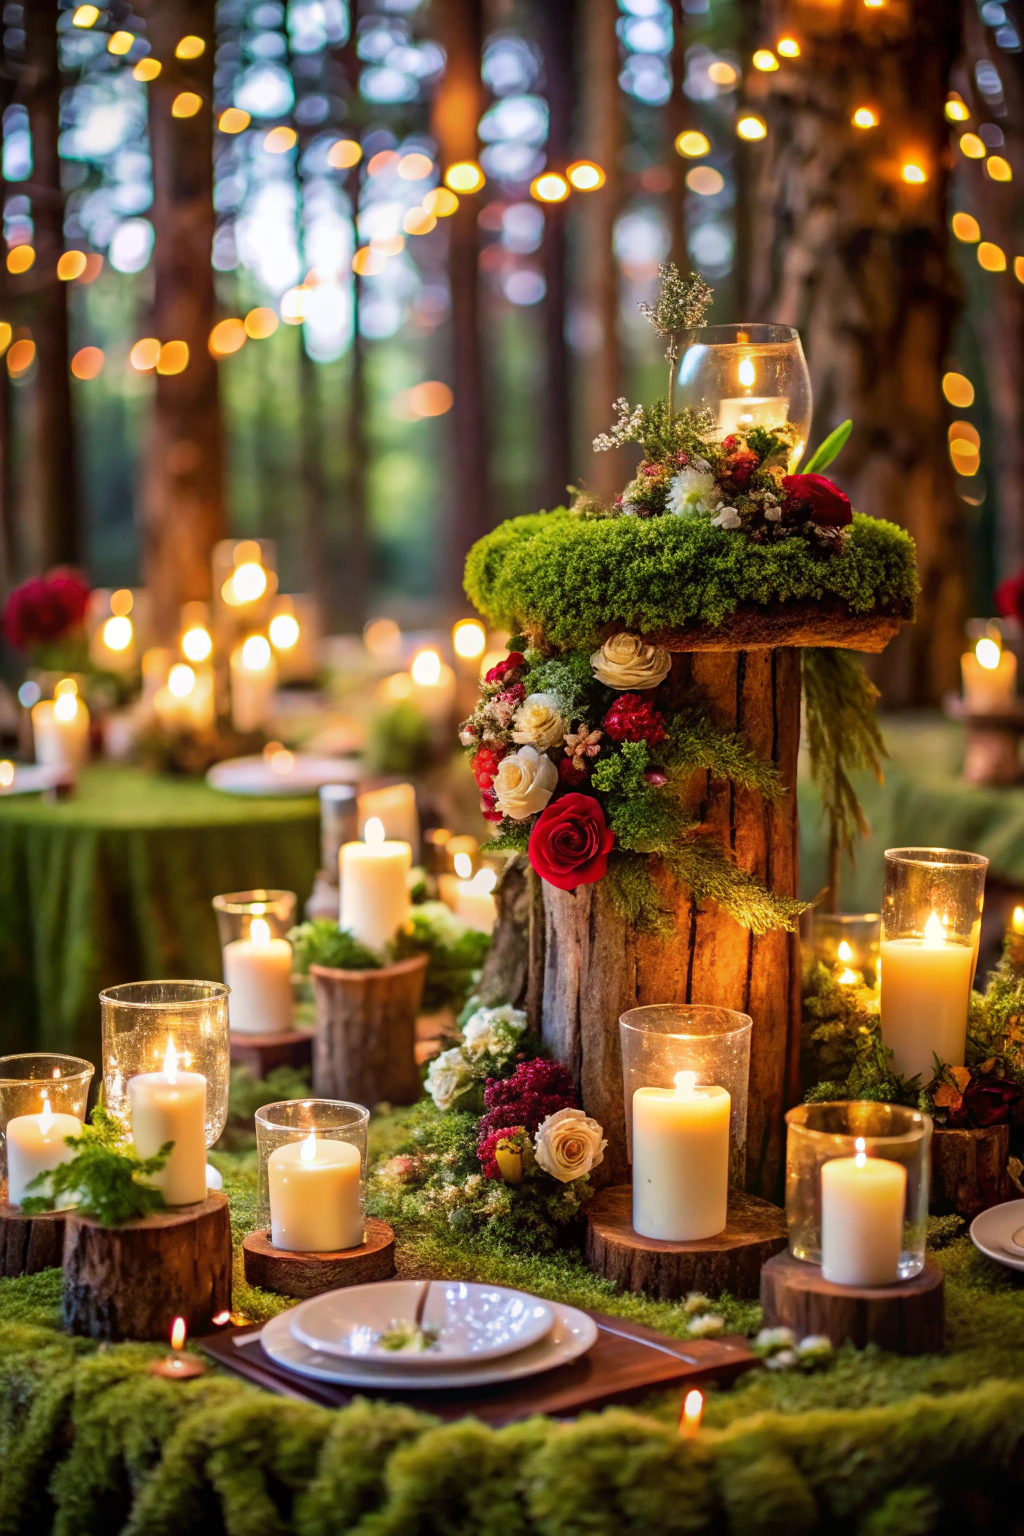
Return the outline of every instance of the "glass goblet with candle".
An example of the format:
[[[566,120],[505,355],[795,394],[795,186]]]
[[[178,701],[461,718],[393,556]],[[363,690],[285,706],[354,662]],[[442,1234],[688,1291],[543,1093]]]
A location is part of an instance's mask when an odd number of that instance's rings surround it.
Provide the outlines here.
[[[20,1206],[27,1195],[41,1192],[28,1188],[35,1177],[71,1159],[75,1153],[66,1146],[66,1137],[79,1135],[86,1116],[89,1089],[95,1069],[91,1063],[77,1057],[47,1053],[26,1053],[0,1057],[0,1188],[6,1187],[3,1197],[11,1206]]]
[[[256,1113],[258,1175],[257,1220],[260,1227],[270,1226],[272,1246],[291,1252],[335,1252],[361,1246],[364,1240],[368,1126],[369,1110],[359,1104],[313,1098],[280,1102],[264,1106]]]
[[[892,1051],[895,1070],[908,1078],[919,1074],[925,1085],[933,1079],[936,1059],[951,1066],[963,1065],[969,1000],[978,956],[987,858],[974,853],[938,848],[895,848],[885,852],[885,879],[882,915],[880,1019],[883,1042]]]
[[[293,891],[255,889],[219,895],[213,898],[222,950],[224,978],[230,992],[228,1007],[232,1032],[257,1035],[287,1033],[293,1027],[292,948],[286,936],[294,926],[297,898]]]
[[[873,989],[877,984],[881,920],[879,913],[828,913],[810,909],[805,932],[805,950],[810,958],[825,965],[841,985],[862,985]]]
[[[701,327],[694,334],[694,339],[681,360],[676,389],[677,407],[710,408],[716,416],[716,436],[719,441],[736,433],[745,434],[754,428],[783,429],[790,444],[788,467],[792,473],[804,454],[811,423],[812,401],[810,377],[798,332],[794,328],[780,325],[747,323]]]

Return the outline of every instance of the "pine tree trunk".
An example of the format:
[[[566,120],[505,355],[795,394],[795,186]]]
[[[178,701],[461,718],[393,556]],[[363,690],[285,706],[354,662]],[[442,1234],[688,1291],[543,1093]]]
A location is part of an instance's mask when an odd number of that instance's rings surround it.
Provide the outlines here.
[[[352,273],[353,326],[345,425],[346,465],[344,481],[343,533],[344,557],[340,564],[339,597],[342,609],[343,628],[359,630],[366,619],[373,567],[367,503],[366,380],[366,343],[360,329],[361,280]],[[345,44],[337,53],[345,75],[350,100],[358,99],[358,81],[361,65],[356,52],[357,32],[354,25]],[[355,247],[359,245],[357,222],[359,214],[362,166],[357,164],[347,173],[346,187],[351,207]]]
[[[541,476],[539,506],[549,508],[565,504],[570,477],[570,437],[569,360],[566,333],[567,309],[567,225],[568,203],[543,204],[545,225],[541,252],[546,289],[544,304],[546,395],[541,426]],[[568,159],[571,102],[573,98],[572,46],[573,38],[573,0],[559,0],[557,6],[543,0],[538,12],[541,47],[544,58],[549,113],[548,166],[564,174]]]
[[[158,631],[167,638],[176,632],[182,602],[209,597],[211,549],[224,532],[223,437],[216,364],[207,344],[217,313],[210,251],[214,232],[212,140],[215,0],[147,0],[144,7],[154,54],[164,64],[160,76],[148,86],[154,193],[154,298],[151,333],[161,341],[182,340],[189,346],[189,365],[179,374],[158,376],[142,475],[143,561]],[[208,40],[201,58],[186,62],[175,60],[175,44],[188,33]],[[172,102],[184,91],[199,93],[203,104],[194,116],[173,118]]]
[[[900,522],[915,536],[922,591],[917,623],[896,641],[879,676],[888,703],[925,702],[957,683],[965,605],[966,538],[946,442],[947,413],[940,387],[957,307],[957,283],[949,260],[946,208],[948,154],[943,105],[959,38],[960,0],[892,0],[883,7],[867,7],[855,0],[825,7],[812,0],[771,0],[761,8],[765,38],[791,31],[801,40],[802,58],[751,83],[752,104],[768,121],[768,136],[749,153],[759,164],[752,221],[749,318],[797,325],[805,343],[815,391],[814,439],[819,442],[842,418],[853,417],[854,433],[833,473],[861,511]],[[863,131],[851,125],[853,111],[864,104],[876,110],[880,126]],[[920,164],[928,178],[922,186],[905,183],[901,169],[908,160]]]

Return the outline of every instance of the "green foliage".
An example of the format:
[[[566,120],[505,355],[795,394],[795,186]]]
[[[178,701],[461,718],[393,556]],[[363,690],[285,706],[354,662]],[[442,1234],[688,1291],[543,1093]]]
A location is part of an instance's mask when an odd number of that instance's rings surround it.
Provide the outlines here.
[[[671,716],[668,721],[669,743],[661,752],[661,762],[678,777],[689,776],[695,769],[705,769],[715,777],[727,779],[737,786],[758,791],[769,801],[777,800],[784,792],[778,771],[773,763],[754,752],[740,734],[719,730],[706,715],[695,710]]]
[[[413,908],[409,931],[398,934],[394,948],[396,959],[424,952],[429,956],[424,995],[424,1006],[428,1011],[450,1006],[457,1012],[462,1008],[474,985],[491,945],[491,936],[474,930],[453,915],[443,902],[429,902]]]
[[[564,715],[572,720],[589,719],[588,710],[595,692],[595,679],[588,655],[578,652],[546,660],[534,651],[532,655],[533,663],[523,679],[526,695],[542,692],[553,694],[559,699]]]
[[[318,918],[301,923],[290,931],[288,938],[293,947],[293,966],[298,974],[307,974],[311,963],[331,968],[352,970],[379,969],[384,963],[383,958],[330,919]]]
[[[757,936],[775,930],[795,931],[799,915],[808,905],[801,900],[779,896],[767,890],[752,876],[741,870],[717,841],[700,837],[692,837],[684,840],[665,855],[665,863],[679,882],[690,887],[697,901],[713,900],[739,923]]]
[[[807,1086],[806,1102],[857,1099],[896,1103],[928,1110],[932,1106],[922,1101],[922,1088],[917,1077],[908,1080],[892,1070],[892,1053],[881,1040],[876,995],[871,989],[856,985],[839,985],[830,968],[814,961],[804,971],[802,995],[802,1079]]]
[[[174,1142],[166,1142],[154,1156],[141,1160],[130,1143],[125,1142],[123,1126],[99,1105],[92,1114],[92,1125],[84,1125],[80,1137],[66,1137],[66,1144],[75,1149],[75,1157],[54,1169],[37,1175],[28,1187],[41,1191],[22,1202],[26,1215],[53,1210],[62,1202],[73,1203],[79,1211],[108,1227],[144,1217],[165,1206],[161,1192],[145,1182],[165,1166]]]
[[[480,853],[512,852],[524,853],[528,850],[530,830],[530,825],[506,817],[497,826],[492,836],[480,849]]]
[[[231,1069],[229,1092],[228,1119],[223,1141],[234,1150],[240,1150],[242,1146],[255,1145],[254,1117],[257,1110],[267,1104],[308,1097],[310,1093],[310,1069],[279,1066],[268,1073],[265,1079],[256,1078],[246,1066]]]
[[[801,469],[800,473],[819,473],[836,459],[851,435],[853,423],[851,419],[847,419],[832,431],[819,446],[810,459]]]
[[[466,568],[466,592],[492,626],[526,630],[558,648],[594,648],[611,625],[648,633],[702,623],[718,629],[739,606],[835,599],[852,612],[912,614],[917,588],[913,541],[905,531],[888,522],[856,514],[840,553],[822,553],[800,538],[756,545],[717,528],[704,518],[617,518],[594,520],[574,518],[563,509],[511,519],[485,536],[470,550]]]
[[[430,726],[421,710],[411,701],[404,700],[375,714],[370,724],[365,754],[365,764],[368,772],[377,775],[413,775],[423,772],[430,764],[433,753]]]

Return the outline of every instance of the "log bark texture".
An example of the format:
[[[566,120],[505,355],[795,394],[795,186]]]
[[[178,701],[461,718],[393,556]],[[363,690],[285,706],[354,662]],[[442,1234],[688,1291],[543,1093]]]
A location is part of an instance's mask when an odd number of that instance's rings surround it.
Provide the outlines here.
[[[618,1184],[599,1191],[587,1209],[586,1259],[591,1268],[631,1292],[644,1292],[662,1300],[674,1300],[694,1290],[714,1298],[726,1291],[735,1296],[757,1298],[763,1264],[787,1246],[786,1214],[780,1207],[739,1190],[730,1190],[727,1226],[721,1235],[693,1242],[669,1242],[639,1236],[632,1227],[632,1186]]]
[[[5,1278],[37,1273],[45,1269],[61,1266],[65,1229],[65,1211],[46,1213],[35,1216],[26,1216],[21,1210],[0,1199],[0,1278]]]
[[[929,1263],[917,1277],[887,1287],[863,1288],[836,1285],[822,1279],[820,1267],[793,1258],[787,1251],[769,1260],[762,1271],[760,1293],[766,1326],[787,1326],[800,1338],[813,1334],[827,1335],[837,1347],[848,1341],[861,1348],[871,1344],[906,1356],[941,1351],[944,1337],[944,1278],[941,1269]]]
[[[366,1221],[365,1241],[360,1247],[338,1252],[312,1253],[288,1252],[275,1248],[271,1242],[269,1228],[248,1234],[243,1240],[244,1273],[248,1283],[280,1294],[303,1298],[340,1288],[390,1279],[395,1274],[394,1231],[386,1222],[369,1216]]]
[[[410,1104],[419,1098],[422,1088],[415,1052],[415,1026],[422,999],[428,957],[421,955],[378,970],[350,971],[314,965],[309,966],[316,1007],[316,1028],[313,1047],[313,1089],[316,1096],[374,1106],[379,1103]]]
[[[931,1155],[932,1163],[930,1210],[937,1214],[955,1213],[971,1220],[982,1211],[1009,1199],[1010,1189],[1007,1170],[1009,1153],[1009,1126],[1005,1124],[979,1129],[957,1129],[937,1128],[933,1134]]]
[[[175,1317],[184,1317],[190,1335],[209,1331],[215,1316],[230,1310],[232,1263],[230,1220],[227,1197],[213,1192],[199,1205],[165,1211],[118,1227],[103,1227],[98,1221],[69,1211],[67,1216],[63,1257],[64,1277],[61,1314],[65,1328],[71,1333],[106,1340],[168,1340]]]
[[[535,914],[530,985],[534,1022],[553,1055],[572,1069],[585,1109],[604,1126],[609,1146],[596,1175],[600,1182],[623,1182],[628,1176],[618,1018],[628,1009],[649,1003],[705,1003],[749,1013],[753,1020],[747,1142],[747,1188],[770,1199],[778,1190],[783,1162],[783,1110],[799,1093],[793,1078],[798,1059],[800,970],[796,936],[779,931],[756,937],[711,902],[695,903],[687,889],[665,885],[675,931],[668,940],[635,933],[617,913],[601,882],[566,893],[542,882],[542,913]],[[702,772],[693,776],[688,799],[706,834],[721,840],[743,868],[781,896],[797,895],[797,813],[795,789],[800,722],[800,652],[794,649],[680,653],[673,657],[672,690],[679,703],[698,700],[718,728],[742,732],[750,747],[777,766],[785,792],[775,803]]]
[[[297,1069],[310,1068],[312,1059],[313,1032],[307,1029],[297,1029],[265,1035],[232,1032],[230,1036],[230,1058],[232,1066],[245,1066],[256,1079],[265,1079],[268,1073],[280,1067]]]

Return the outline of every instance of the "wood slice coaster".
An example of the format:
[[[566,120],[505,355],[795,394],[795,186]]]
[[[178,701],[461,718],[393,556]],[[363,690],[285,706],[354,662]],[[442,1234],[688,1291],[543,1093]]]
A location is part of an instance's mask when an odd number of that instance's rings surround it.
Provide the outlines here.
[[[931,1153],[931,1186],[929,1208],[935,1214],[957,1213],[970,1221],[982,1211],[1007,1200],[1010,1192],[1008,1175],[1009,1141],[1009,1125],[1002,1124],[979,1129],[936,1128],[933,1134]]]
[[[57,1211],[28,1216],[20,1208],[8,1204],[6,1199],[7,1189],[4,1183],[0,1188],[0,1278],[16,1277],[25,1274],[34,1274],[51,1267],[61,1267],[67,1211]]]
[[[233,1030],[230,1035],[230,1058],[232,1066],[245,1066],[255,1078],[262,1080],[274,1069],[283,1066],[298,1069],[312,1066],[313,1031],[296,1028],[285,1032],[265,1034],[249,1034]]]
[[[64,1326],[72,1333],[108,1340],[168,1340],[174,1318],[184,1317],[190,1335],[208,1332],[216,1316],[230,1311],[232,1258],[228,1199],[216,1191],[196,1205],[170,1209],[109,1229],[94,1220],[71,1211],[66,1216],[62,1310]]]
[[[767,1326],[787,1325],[801,1338],[811,1334],[826,1334],[836,1346],[848,1341],[860,1349],[870,1343],[905,1356],[942,1351],[944,1336],[944,1275],[938,1267],[928,1262],[918,1277],[888,1286],[873,1288],[839,1286],[823,1279],[820,1267],[794,1258],[788,1251],[771,1258],[762,1271],[760,1296]]]
[[[341,1251],[318,1253],[291,1252],[273,1247],[268,1228],[247,1234],[242,1243],[245,1277],[249,1284],[284,1295],[305,1298],[332,1290],[391,1278],[395,1272],[395,1234],[389,1223],[367,1216],[365,1226],[365,1240],[361,1247]]]
[[[724,1291],[745,1298],[758,1297],[763,1263],[787,1245],[787,1225],[783,1209],[739,1189],[730,1189],[727,1225],[722,1235],[690,1242],[670,1242],[639,1236],[632,1227],[632,1186],[615,1184],[597,1192],[587,1207],[586,1259],[592,1269],[631,1291],[641,1291],[663,1300],[673,1300],[695,1290],[713,1298]]]

